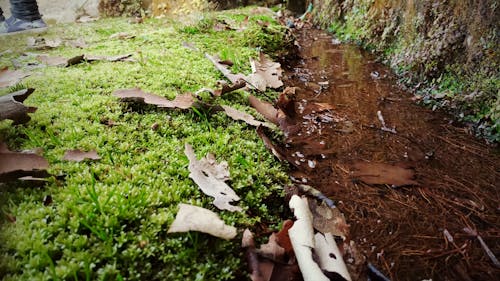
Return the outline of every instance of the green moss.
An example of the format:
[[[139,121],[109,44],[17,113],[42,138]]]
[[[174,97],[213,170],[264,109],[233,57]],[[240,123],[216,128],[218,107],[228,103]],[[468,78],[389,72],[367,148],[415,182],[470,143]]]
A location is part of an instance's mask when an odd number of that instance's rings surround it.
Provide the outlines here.
[[[10,183],[0,189],[1,228],[0,233],[0,275],[6,280],[229,280],[242,279],[245,271],[238,238],[231,241],[224,241],[199,233],[171,234],[166,233],[175,216],[178,203],[188,203],[215,210],[225,222],[240,229],[251,228],[257,223],[276,224],[284,208],[275,200],[282,196],[282,187],[288,180],[284,167],[267,151],[252,127],[235,121],[220,113],[213,114],[188,111],[166,111],[150,106],[133,106],[122,103],[110,94],[116,89],[136,87],[171,99],[182,93],[195,91],[203,87],[213,87],[222,76],[204,56],[204,52],[218,54],[235,62],[234,71],[250,71],[247,60],[258,53],[258,49],[279,50],[285,32],[273,20],[266,30],[256,22],[263,17],[250,18],[248,30],[242,33],[233,31],[215,32],[209,26],[218,18],[241,18],[242,11],[207,15],[187,26],[171,20],[146,19],[143,25],[129,24],[126,19],[107,19],[87,24],[73,24],[51,27],[43,37],[54,38],[64,34],[64,39],[83,38],[89,46],[84,50],[63,46],[45,52],[50,55],[69,57],[80,54],[109,55],[132,53],[137,63],[107,62],[85,63],[65,68],[57,67],[36,68],[22,84],[37,89],[25,103],[39,108],[30,122],[21,126],[12,126],[9,120],[0,123],[0,134],[13,150],[42,147],[49,162],[51,175],[65,175],[65,180],[51,179],[43,189],[28,188],[20,183]],[[183,152],[184,143],[192,144],[199,158],[210,152],[229,163],[232,187],[242,199],[238,204],[246,211],[237,213],[216,210],[211,203],[212,199],[203,194],[188,176],[188,161]],[[12,61],[26,51],[26,34],[0,38],[0,52],[10,48],[0,59],[0,66],[12,66]],[[102,160],[76,163],[61,160],[65,150],[75,148],[86,150],[96,149]],[[239,92],[224,96],[214,102],[230,105],[257,116],[245,99],[245,93]],[[124,31],[136,37],[128,40],[110,39],[111,34]],[[199,48],[199,52],[182,47],[184,41],[193,43]],[[47,207],[43,205],[44,195],[52,195],[53,203]],[[16,216],[16,223],[7,222],[5,214]],[[33,55],[25,62],[37,62]],[[115,126],[105,125],[111,120]],[[150,129],[158,123],[158,130]]]

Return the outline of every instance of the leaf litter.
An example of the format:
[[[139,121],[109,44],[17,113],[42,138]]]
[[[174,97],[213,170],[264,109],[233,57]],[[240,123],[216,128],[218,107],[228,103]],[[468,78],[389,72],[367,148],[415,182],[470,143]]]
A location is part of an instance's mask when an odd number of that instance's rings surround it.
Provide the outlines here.
[[[0,182],[6,182],[30,176],[36,178],[44,178],[49,176],[47,169],[49,168],[49,164],[47,160],[41,156],[37,155],[36,153],[28,152],[27,153],[10,151],[5,143],[0,143]]]
[[[71,150],[68,150],[64,153],[63,160],[70,161],[81,162],[85,160],[100,160],[101,158],[97,153],[95,150],[87,151],[83,151],[79,149],[75,149]]]
[[[163,97],[153,94],[144,92],[139,88],[132,89],[127,89],[117,90],[113,92],[113,95],[120,98],[123,102],[135,102],[153,105],[155,105],[161,108],[168,108],[175,109],[173,108],[186,109],[191,108],[195,102],[191,94],[186,94],[178,95],[175,99],[171,101]]]
[[[14,92],[4,96],[0,96],[0,121],[6,119],[13,120],[14,125],[28,122],[32,118],[27,114],[35,112],[38,108],[24,105],[23,102],[27,98],[33,93],[35,89],[30,88]]]
[[[135,59],[132,58],[132,54],[128,54],[112,56],[105,56],[87,55],[79,55],[69,58],[62,57],[58,56],[54,56],[42,55],[37,56],[37,60],[49,66],[60,66],[67,67],[78,64],[86,62],[90,63],[97,61],[120,62],[135,62]]]
[[[196,206],[181,203],[179,206],[179,210],[174,221],[167,232],[170,233],[194,231],[197,231],[209,234],[213,236],[228,240],[233,239],[237,234],[237,230],[235,227],[226,225],[219,217],[216,213],[204,208]]]
[[[418,185],[418,182],[414,180],[415,174],[414,170],[406,167],[402,164],[394,165],[383,163],[369,162],[359,161],[354,163],[352,177],[368,184],[388,184],[397,187],[412,185]]]
[[[213,204],[218,208],[222,210],[235,211],[242,211],[242,208],[237,206],[231,205],[232,202],[239,201],[240,197],[225,183],[230,177],[227,162],[217,163],[214,156],[210,154],[199,160],[197,159],[192,146],[186,143],[185,146],[185,154],[188,158],[189,162],[189,166],[188,168],[190,172],[189,177],[196,183],[203,193],[214,198]]]
[[[0,88],[3,88],[13,86],[20,82],[23,78],[30,76],[32,74],[23,71],[21,70],[11,70],[10,71],[8,67],[3,67],[0,71]]]

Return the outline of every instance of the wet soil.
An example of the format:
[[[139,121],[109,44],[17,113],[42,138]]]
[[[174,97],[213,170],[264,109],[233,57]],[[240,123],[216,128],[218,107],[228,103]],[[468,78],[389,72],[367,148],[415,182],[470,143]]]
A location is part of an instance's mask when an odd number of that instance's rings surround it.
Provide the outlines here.
[[[285,85],[301,87],[293,96],[296,114],[292,119],[293,129],[288,132],[284,146],[292,167],[291,175],[298,182],[306,183],[316,188],[335,201],[350,225],[350,236],[366,259],[393,280],[496,280],[500,273],[485,253],[478,240],[463,231],[465,227],[476,230],[495,254],[500,255],[500,161],[499,150],[487,145],[467,134],[465,129],[455,125],[449,116],[416,105],[412,95],[400,89],[389,69],[375,62],[373,57],[350,45],[335,45],[329,35],[319,30],[303,29],[296,34],[299,47],[299,59],[287,66],[284,77]],[[414,185],[398,186],[386,184],[370,185],[355,179],[352,174],[354,164],[361,161],[402,165],[415,171]],[[395,133],[382,130],[377,111],[382,115],[388,129],[395,129]]]

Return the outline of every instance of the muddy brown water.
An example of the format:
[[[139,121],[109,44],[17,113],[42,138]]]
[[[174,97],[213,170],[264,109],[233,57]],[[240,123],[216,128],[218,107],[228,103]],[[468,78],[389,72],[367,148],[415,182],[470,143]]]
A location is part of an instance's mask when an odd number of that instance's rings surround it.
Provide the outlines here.
[[[296,86],[301,88],[294,97],[297,115],[293,118],[294,128],[286,137],[284,146],[292,165],[291,175],[297,181],[312,185],[335,201],[350,225],[350,239],[356,243],[359,250],[374,265],[393,280],[497,280],[500,273],[485,253],[477,239],[466,234],[462,229],[466,227],[476,230],[493,252],[500,256],[500,202],[499,187],[500,163],[499,150],[489,146],[467,134],[465,129],[454,126],[447,115],[431,111],[415,104],[411,94],[400,90],[391,72],[357,47],[350,45],[336,45],[328,34],[315,29],[304,29],[297,34],[300,58],[286,66],[284,77],[286,86]],[[352,177],[353,163],[358,161],[366,161],[391,164],[398,163],[414,169],[417,185],[402,187],[386,185],[368,185]],[[380,130],[379,110],[388,128],[395,129],[396,133]],[[318,106],[332,108],[320,114],[315,110]]]

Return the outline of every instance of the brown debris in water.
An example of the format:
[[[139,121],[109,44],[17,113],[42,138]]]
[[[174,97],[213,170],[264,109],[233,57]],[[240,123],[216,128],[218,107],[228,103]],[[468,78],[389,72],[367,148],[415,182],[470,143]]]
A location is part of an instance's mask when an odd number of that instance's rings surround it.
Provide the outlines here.
[[[353,46],[332,44],[332,38],[325,33],[312,29],[304,29],[298,33],[301,59],[286,67],[284,78],[286,86],[303,88],[294,95],[296,117],[291,119],[290,131],[281,148],[282,158],[302,161],[291,170],[297,181],[304,181],[335,201],[338,208],[345,215],[350,226],[350,240],[357,246],[351,249],[349,243],[344,243],[344,252],[359,257],[351,263],[345,258],[353,280],[366,280],[366,262],[370,263],[392,280],[419,280],[432,278],[438,280],[494,280],[500,273],[477,239],[463,232],[464,227],[476,230],[494,254],[500,251],[498,240],[500,236],[498,180],[500,176],[500,158],[496,150],[474,139],[465,133],[466,129],[452,126],[447,115],[422,108],[414,104],[409,95],[397,88],[389,70],[373,62],[373,59]],[[362,160],[372,163],[410,163],[413,169],[409,171],[401,170],[405,176],[403,182],[398,174],[398,183],[414,184],[418,181],[418,185],[396,189],[385,186],[372,186],[361,181],[352,181],[351,165]],[[381,124],[378,111],[382,112],[389,129],[397,128],[397,134],[389,134],[380,130]],[[328,81],[328,87],[318,91],[308,89],[307,84],[317,83]],[[376,70],[380,75],[381,79],[374,79],[369,75]],[[317,162],[312,170],[306,163],[311,159]],[[445,228],[453,242],[443,233]],[[325,155],[319,148],[330,151]],[[319,108],[325,108],[322,116]]]

